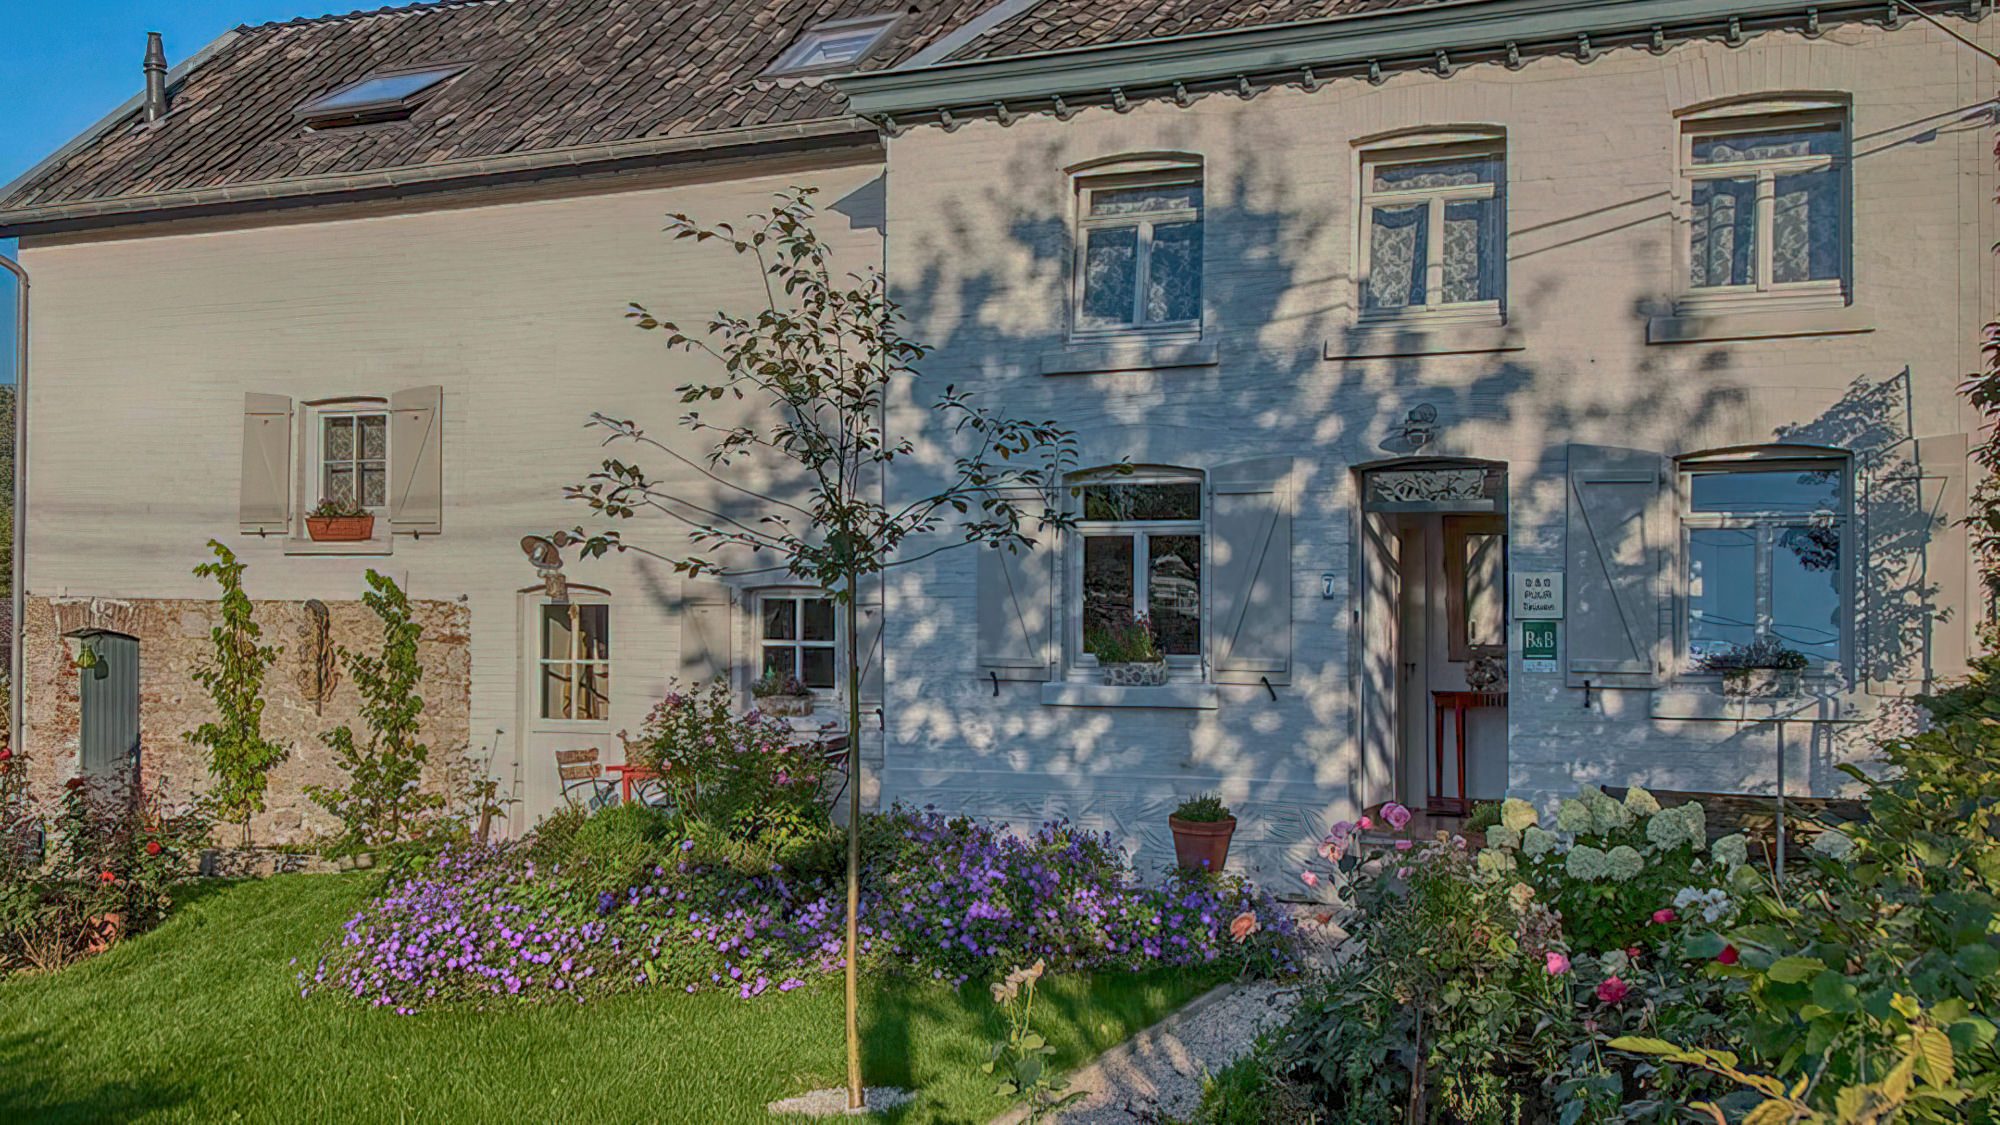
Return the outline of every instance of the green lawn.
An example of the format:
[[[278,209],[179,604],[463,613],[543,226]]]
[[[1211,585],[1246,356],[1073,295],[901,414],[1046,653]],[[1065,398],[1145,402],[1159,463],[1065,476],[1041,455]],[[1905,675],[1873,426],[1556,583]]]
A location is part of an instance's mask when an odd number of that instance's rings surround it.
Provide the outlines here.
[[[189,894],[167,925],[65,973],[0,982],[0,1122],[463,1122],[496,1125],[539,1121],[773,1123],[765,1102],[843,1080],[839,980],[744,1001],[731,994],[638,993],[576,1005],[430,1012],[408,1017],[298,994],[291,958],[306,962],[373,885],[368,876],[284,876],[256,882],[206,885]],[[864,981],[864,1070],[869,1082],[918,1088],[921,1098],[894,1118],[905,1125],[982,1122],[1005,1107],[976,1068],[1000,1025],[981,981],[960,988]],[[1217,975],[1181,971],[1047,982],[1036,1017],[1068,1066],[1121,1040],[1211,986]]]

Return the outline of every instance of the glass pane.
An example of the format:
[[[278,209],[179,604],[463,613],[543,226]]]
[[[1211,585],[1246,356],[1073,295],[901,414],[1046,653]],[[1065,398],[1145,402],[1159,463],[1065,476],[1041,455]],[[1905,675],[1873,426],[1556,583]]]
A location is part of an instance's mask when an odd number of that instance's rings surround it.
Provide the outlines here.
[[[1690,655],[1697,658],[1751,643],[1755,635],[1755,577],[1756,531],[1752,529],[1696,529],[1689,532],[1689,571],[1688,578]]]
[[[1692,192],[1691,263],[1691,286],[1699,287],[1755,284],[1755,202],[1756,182],[1752,179],[1695,181]]]
[[[1492,157],[1466,160],[1436,161],[1373,166],[1372,187],[1374,191],[1387,191],[1460,186],[1497,182],[1500,162]]]
[[[1835,169],[1829,168],[1818,171],[1775,177],[1772,278],[1776,283],[1839,279],[1841,272],[1841,253],[1839,205],[1839,182]]]
[[[1118,215],[1193,209],[1198,210],[1202,204],[1202,187],[1198,184],[1092,189],[1089,193],[1089,215],[1094,216]]]
[[[1475,533],[1465,536],[1463,564],[1466,643],[1471,646],[1501,647],[1505,644],[1503,567],[1506,540],[1504,535]]]
[[[832,689],[835,685],[836,650],[826,647],[804,647],[800,653],[803,669],[801,680],[806,687],[817,689]]]
[[[357,419],[360,434],[359,457],[364,459],[381,460],[386,459],[386,415],[366,415]]]
[[[333,110],[402,100],[429,88],[451,74],[452,70],[448,68],[366,79],[350,87],[308,104],[306,111],[310,113],[322,113]]]
[[[1691,510],[1698,512],[1779,513],[1833,513],[1842,510],[1842,473],[1838,467],[1800,469],[1796,467],[1761,471],[1754,470],[1695,472],[1689,477]]]
[[[1162,224],[1154,228],[1148,274],[1146,318],[1151,323],[1198,320],[1201,314],[1202,230],[1200,222]]]
[[[877,25],[847,33],[824,34],[808,45],[787,65],[787,69],[801,69],[848,64],[861,56],[880,35],[883,29]]]
[[[762,674],[768,675],[774,672],[780,680],[786,677],[796,675],[796,650],[791,646],[765,646],[762,651]]]
[[[1163,652],[1170,655],[1198,655],[1200,651],[1200,590],[1201,538],[1197,535],[1163,535],[1148,537],[1147,609]]]
[[[1697,164],[1716,164],[1810,156],[1835,156],[1841,153],[1841,130],[1837,124],[1812,128],[1696,137],[1692,144],[1693,162]]]
[[[1083,315],[1087,320],[1128,324],[1132,320],[1136,264],[1137,228],[1086,231]]]
[[[560,605],[544,605],[542,609],[542,642],[541,657],[545,660],[566,660],[571,658],[571,619],[569,613],[571,607]]]
[[[1444,221],[1442,302],[1451,303],[1497,300],[1499,296],[1500,253],[1499,236],[1500,202],[1496,199],[1454,201],[1445,204]]]
[[[1140,520],[1195,520],[1200,518],[1201,485],[1197,482],[1150,483],[1087,485],[1082,488],[1083,518],[1087,520],[1127,521]]]
[[[354,456],[354,418],[349,416],[325,418],[323,429],[323,459],[327,461],[351,461]]]
[[[572,703],[569,665],[543,665],[541,701],[541,717],[547,719],[566,719],[572,717]]]
[[[601,664],[576,665],[576,692],[573,718],[584,720],[602,720],[608,718],[609,706],[608,668]]]
[[[364,463],[360,467],[359,477],[361,487],[360,504],[365,507],[380,507],[386,505],[386,475],[384,467],[380,462]]]
[[[1133,612],[1134,542],[1130,536],[1086,536],[1083,548],[1083,604],[1082,621],[1086,652],[1092,651],[1091,636],[1093,631],[1129,620]]]
[[[796,600],[787,598],[770,598],[762,601],[763,623],[762,638],[769,640],[797,640]]]
[[[1768,630],[1787,647],[1800,651],[1818,663],[1836,662],[1840,655],[1841,605],[1840,588],[1841,528],[1831,525],[1778,527],[1772,557],[1771,623]]]
[[[831,599],[821,598],[801,599],[803,623],[802,639],[808,641],[831,641],[835,639],[835,622],[834,605]]]
[[[574,605],[577,614],[576,620],[580,628],[578,659],[593,660],[609,660],[608,630],[609,610],[607,605]]]
[[[1365,288],[1364,307],[1382,309],[1424,305],[1428,231],[1426,203],[1395,208],[1376,207],[1372,211],[1369,274]]]
[[[352,464],[326,465],[321,498],[335,501],[345,504],[353,504],[356,499],[355,473]]]

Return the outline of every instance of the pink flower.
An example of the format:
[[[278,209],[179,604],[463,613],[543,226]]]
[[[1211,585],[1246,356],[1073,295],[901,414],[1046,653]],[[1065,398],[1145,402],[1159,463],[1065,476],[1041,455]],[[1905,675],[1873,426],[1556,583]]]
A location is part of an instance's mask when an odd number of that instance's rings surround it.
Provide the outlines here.
[[[1565,954],[1555,951],[1551,951],[1546,954],[1545,969],[1549,976],[1560,976],[1569,972],[1571,965],[1569,960]]]
[[[1302,872],[1301,880],[1309,887],[1317,887],[1319,881],[1317,875],[1313,872],[1309,870]]]
[[[1625,951],[1629,959],[1638,960],[1642,955],[1643,951],[1637,944],[1628,947]]]
[[[1414,841],[1407,839],[1400,839],[1395,842],[1395,848],[1400,851],[1405,851],[1410,850],[1414,845]]]
[[[1413,869],[1407,866],[1403,866],[1398,869],[1397,874],[1398,879],[1407,880],[1410,876]]]
[[[1740,955],[1737,949],[1732,945],[1726,945],[1723,951],[1715,958],[1716,962],[1725,965],[1736,965],[1740,959]]]
[[[1341,821],[1332,826],[1328,839],[1343,839],[1353,832],[1354,826],[1351,822]]]
[[[1614,976],[1608,978],[1599,984],[1595,991],[1596,997],[1601,1003],[1610,1004],[1616,1004],[1622,1001],[1630,992],[1629,984]]]
[[[1229,930],[1233,942],[1241,943],[1260,929],[1256,914],[1246,911],[1232,920]]]
[[[1318,853],[1330,863],[1337,863],[1344,855],[1349,842],[1344,837],[1337,837],[1330,835],[1318,846]]]
[[[1400,831],[1407,826],[1412,816],[1411,812],[1406,808],[1395,802],[1389,802],[1382,808],[1382,814],[1384,818],[1394,830]]]
[[[1653,924],[1668,924],[1674,921],[1676,916],[1674,911],[1670,908],[1663,908],[1652,915],[1651,920]]]
[[[1358,827],[1362,830],[1368,830],[1372,829],[1374,825],[1372,819],[1367,816],[1362,816],[1358,822]]]

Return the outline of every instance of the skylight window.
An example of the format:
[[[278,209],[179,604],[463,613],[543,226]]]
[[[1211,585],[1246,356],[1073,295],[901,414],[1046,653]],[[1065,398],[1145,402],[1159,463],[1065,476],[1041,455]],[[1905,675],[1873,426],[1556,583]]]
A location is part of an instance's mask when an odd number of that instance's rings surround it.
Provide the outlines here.
[[[831,73],[850,69],[864,59],[882,40],[899,17],[895,13],[876,16],[826,22],[807,29],[766,73],[774,75]]]
[[[393,120],[408,116],[422,96],[447,79],[462,71],[464,66],[442,66],[396,73],[371,75],[308,102],[296,111],[297,116],[316,127],[382,120]]]

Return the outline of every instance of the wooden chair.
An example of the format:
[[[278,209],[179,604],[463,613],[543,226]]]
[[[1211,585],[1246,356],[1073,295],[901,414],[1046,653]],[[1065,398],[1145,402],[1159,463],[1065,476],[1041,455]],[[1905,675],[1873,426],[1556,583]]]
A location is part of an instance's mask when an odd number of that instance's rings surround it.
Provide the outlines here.
[[[840,801],[851,781],[847,770],[849,741],[848,734],[835,723],[830,722],[823,725],[810,738],[810,746],[821,755],[826,772],[822,787],[823,794],[829,787],[832,793],[826,798],[829,811],[838,810]],[[838,784],[832,784],[837,776]]]
[[[675,811],[676,805],[673,791],[662,777],[648,777],[632,782],[631,789],[633,798],[637,803],[671,812]],[[624,729],[616,733],[624,748],[624,762],[631,766],[644,757],[647,744],[643,738],[634,738]]]
[[[592,811],[616,802],[617,786],[603,776],[603,770],[598,760],[600,751],[593,747],[585,749],[558,750],[554,751],[563,797],[570,805]],[[579,806],[575,792],[587,788],[590,792],[583,805]]]

